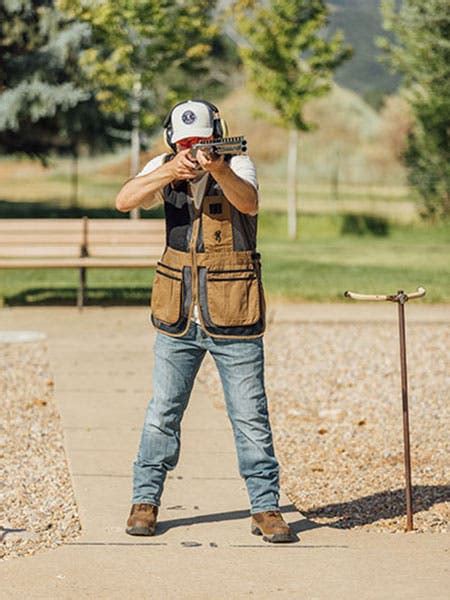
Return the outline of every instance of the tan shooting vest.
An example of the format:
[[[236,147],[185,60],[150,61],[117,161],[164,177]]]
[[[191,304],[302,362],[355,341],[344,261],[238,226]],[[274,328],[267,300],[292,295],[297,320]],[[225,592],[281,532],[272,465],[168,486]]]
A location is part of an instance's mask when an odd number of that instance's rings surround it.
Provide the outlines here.
[[[166,226],[166,246],[157,266],[151,295],[151,320],[156,329],[171,336],[178,337],[186,333],[190,325],[195,300],[199,307],[199,318],[205,331],[213,337],[229,339],[240,338],[255,338],[263,335],[265,328],[265,301],[261,275],[260,255],[256,250],[257,215],[252,216],[241,212],[229,202],[212,176],[208,175],[206,190],[198,210],[187,194],[187,182],[182,182],[175,188],[170,184],[163,189]]]

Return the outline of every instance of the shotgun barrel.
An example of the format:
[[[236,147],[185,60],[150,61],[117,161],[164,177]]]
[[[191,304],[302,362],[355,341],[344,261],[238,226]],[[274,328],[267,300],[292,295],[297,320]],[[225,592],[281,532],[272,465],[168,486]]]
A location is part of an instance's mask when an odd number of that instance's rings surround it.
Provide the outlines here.
[[[194,159],[198,150],[202,150],[211,155],[216,156],[228,154],[233,155],[239,155],[244,154],[247,150],[247,140],[242,136],[237,136],[233,137],[228,137],[208,142],[200,142],[192,146],[190,152]]]

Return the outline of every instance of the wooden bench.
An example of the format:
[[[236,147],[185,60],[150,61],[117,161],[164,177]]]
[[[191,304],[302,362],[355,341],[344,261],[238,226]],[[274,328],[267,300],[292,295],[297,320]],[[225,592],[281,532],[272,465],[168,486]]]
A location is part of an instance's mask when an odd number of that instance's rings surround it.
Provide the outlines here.
[[[79,268],[79,283],[77,295],[77,306],[81,309],[85,301],[86,287],[86,272],[88,268],[154,268],[165,246],[165,226],[164,219],[90,219],[84,217],[80,219],[0,219],[0,268],[4,269],[37,268]]]

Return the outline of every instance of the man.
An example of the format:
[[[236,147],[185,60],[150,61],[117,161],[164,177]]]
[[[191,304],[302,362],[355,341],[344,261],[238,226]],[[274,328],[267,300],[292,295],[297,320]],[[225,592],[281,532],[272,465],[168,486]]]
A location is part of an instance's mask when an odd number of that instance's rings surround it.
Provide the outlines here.
[[[165,141],[172,152],[153,158],[136,177],[126,182],[117,196],[116,207],[123,212],[138,206],[150,208],[160,201],[164,202],[166,225],[166,246],[157,267],[152,291],[151,320],[157,331],[154,350],[153,396],[148,405],[137,457],[133,464],[134,473],[132,506],[126,529],[130,535],[153,535],[167,471],[176,468],[180,450],[180,425],[196,375],[207,350],[213,356],[219,371],[236,444],[240,475],[244,478],[250,499],[251,532],[270,542],[288,542],[298,539],[283,519],[279,509],[279,466],[274,453],[264,385],[263,335],[265,327],[265,303],[261,277],[260,256],[256,249],[256,232],[258,205],[258,187],[254,165],[248,156],[213,157],[199,150],[193,159],[189,149],[195,142],[222,138],[227,129],[214,105],[203,100],[189,101],[176,104],[164,122]]]

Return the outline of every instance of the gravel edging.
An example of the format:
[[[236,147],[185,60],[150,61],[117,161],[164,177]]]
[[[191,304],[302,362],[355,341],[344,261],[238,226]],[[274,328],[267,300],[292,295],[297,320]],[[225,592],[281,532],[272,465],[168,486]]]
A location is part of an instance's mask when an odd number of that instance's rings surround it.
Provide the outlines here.
[[[31,555],[44,548],[53,548],[67,541],[77,538],[81,529],[71,478],[65,453],[61,420],[54,396],[54,384],[48,360],[46,342],[0,343],[0,434],[1,438],[0,455],[4,474],[0,487],[0,559]]]
[[[300,512],[315,523],[342,529],[399,532],[405,529],[403,441],[398,325],[394,323],[304,323],[272,324],[265,336],[265,377],[275,449],[281,468],[281,487]],[[450,531],[450,426],[448,349],[450,345],[450,328],[446,325],[413,323],[407,326],[407,344],[414,520],[415,531]],[[213,361],[207,359],[201,378],[212,394],[221,394],[221,386]]]

